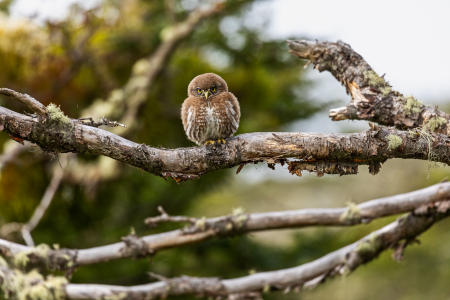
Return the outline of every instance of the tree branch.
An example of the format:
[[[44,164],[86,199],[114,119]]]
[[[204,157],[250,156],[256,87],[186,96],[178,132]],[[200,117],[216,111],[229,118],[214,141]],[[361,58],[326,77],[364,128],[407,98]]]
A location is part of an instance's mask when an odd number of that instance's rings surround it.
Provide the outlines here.
[[[196,243],[216,237],[221,237],[258,231],[286,228],[297,228],[309,226],[348,226],[363,223],[367,223],[376,218],[418,210],[423,212],[435,206],[435,203],[449,203],[450,195],[450,182],[445,182],[412,192],[373,200],[357,205],[353,204],[343,208],[306,209],[287,211],[246,214],[241,211],[234,211],[231,215],[208,219],[202,218],[198,219],[183,217],[172,217],[168,216],[155,222],[155,218],[150,218],[150,224],[154,225],[162,221],[173,222],[186,221],[191,225],[181,229],[139,237],[132,235],[124,238],[122,242],[86,249],[48,249],[44,251],[0,239],[0,254],[12,261],[20,253],[27,255],[30,261],[29,265],[45,266],[50,269],[66,270],[74,267],[130,257],[139,257],[153,255],[159,251],[170,248]]]
[[[43,104],[27,94],[20,93],[10,89],[6,88],[0,88],[0,94],[3,95],[14,98],[23,104],[34,112],[40,116],[45,118],[47,112],[45,107]]]
[[[449,200],[443,205],[439,203],[425,213],[420,215],[412,213],[376,231],[354,243],[326,255],[316,260],[296,267],[274,271],[263,272],[232,279],[206,278],[200,278],[184,276],[138,286],[115,286],[92,284],[69,284],[64,287],[68,299],[96,299],[118,295],[132,299],[143,299],[163,297],[170,295],[180,295],[193,294],[204,297],[217,296],[226,296],[230,299],[261,299],[261,293],[272,290],[283,290],[288,291],[293,288],[316,285],[323,282],[327,279],[335,276],[349,273],[361,265],[373,260],[384,250],[401,245],[402,249],[410,242],[436,222],[450,214]]]
[[[63,163],[64,165],[59,168],[55,169],[51,180],[39,204],[36,208],[28,222],[23,225],[21,229],[22,236],[24,240],[28,246],[35,246],[34,242],[32,238],[31,233],[36,227],[39,223],[50,205],[56,192],[58,189],[60,184],[63,177],[65,165],[68,163],[65,159]]]
[[[14,222],[5,224],[0,227],[0,236],[7,236],[15,232],[20,232],[25,243],[29,246],[34,247],[35,245],[31,233],[39,223],[47,210],[61,182],[64,173],[64,169],[67,164],[67,160],[64,159],[60,168],[55,168],[52,178],[43,195],[39,204],[35,209],[32,215],[27,223],[20,223]]]
[[[132,142],[105,130],[88,126],[77,120],[69,119],[60,111],[55,111],[48,120],[41,121],[34,117],[20,114],[0,106],[0,129],[15,137],[35,143],[45,150],[56,152],[64,152],[87,153],[104,155],[163,177],[173,177],[178,181],[196,178],[210,171],[236,166],[244,163],[264,161],[270,163],[284,163],[289,158],[295,158],[299,161],[288,162],[290,172],[300,175],[302,170],[315,171],[321,174],[325,173],[336,174],[357,174],[357,165],[368,165],[372,173],[376,173],[384,161],[390,158],[411,158],[431,160],[449,164],[450,160],[450,136],[420,131],[404,131],[383,127],[374,127],[367,132],[350,134],[333,134],[329,135],[302,133],[255,133],[243,134],[229,139],[225,145],[170,149],[162,149]]]
[[[450,115],[433,107],[424,105],[412,96],[407,97],[396,91],[385,80],[383,76],[377,75],[366,61],[347,44],[342,42],[315,42],[303,40],[288,41],[290,52],[298,57],[309,60],[319,72],[328,71],[342,84],[346,87],[346,91],[351,95],[352,99],[351,103],[344,107],[331,110],[329,115],[334,121],[349,119],[369,120],[383,125],[394,126],[400,129],[422,127],[430,131],[450,135]]]

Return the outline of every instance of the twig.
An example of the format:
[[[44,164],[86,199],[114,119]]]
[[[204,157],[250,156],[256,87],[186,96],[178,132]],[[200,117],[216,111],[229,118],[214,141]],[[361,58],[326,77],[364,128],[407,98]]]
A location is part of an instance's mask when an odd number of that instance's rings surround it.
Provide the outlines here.
[[[39,204],[35,209],[32,215],[27,223],[9,223],[4,225],[0,227],[0,235],[5,236],[9,235],[14,232],[21,232],[22,237],[27,245],[31,247],[35,246],[31,233],[36,227],[39,223],[49,206],[60,184],[64,174],[64,169],[67,163],[67,159],[63,159],[61,168],[56,168],[53,174],[52,178],[43,195]]]
[[[221,237],[258,231],[286,228],[296,228],[310,226],[347,226],[368,222],[373,219],[415,210],[420,207],[424,207],[420,215],[424,216],[432,212],[436,207],[441,207],[440,214],[449,209],[437,204],[442,203],[448,203],[450,196],[450,182],[444,182],[427,188],[408,193],[377,199],[360,204],[342,208],[306,209],[275,212],[246,214],[238,212],[228,216],[206,219],[198,219],[196,223],[190,227],[141,237],[133,237],[132,244],[140,246],[134,248],[145,249],[147,254],[152,254],[165,249],[196,243],[216,237]],[[70,260],[71,266],[78,266],[91,264],[123,258],[136,256],[137,252],[124,242],[85,249],[65,249],[48,251],[48,255],[54,257],[60,257],[68,252],[73,254],[74,258]],[[7,257],[13,256],[19,252],[26,251],[33,252],[32,248],[0,239],[0,253]],[[64,265],[60,263],[57,268],[64,269]],[[420,210],[414,213],[419,214]]]
[[[86,117],[88,118],[82,118],[78,119],[82,124],[94,127],[105,126],[114,127],[118,127],[118,126],[122,127],[126,127],[127,126],[123,124],[116,121],[111,121],[103,117],[98,121],[96,121],[92,118],[90,117]]]
[[[39,223],[43,216],[47,210],[60,184],[64,174],[64,170],[66,163],[66,159],[62,162],[65,165],[60,168],[55,168],[52,178],[39,204],[36,208],[33,214],[30,219],[21,229],[22,236],[24,240],[28,246],[33,246],[35,245],[31,235],[31,233]]]
[[[5,166],[16,159],[27,147],[16,142],[10,141],[12,142],[6,142],[4,145],[4,151],[2,155],[0,155],[0,172],[2,171]]]
[[[46,116],[47,112],[46,108],[43,104],[27,94],[17,92],[11,89],[5,88],[0,88],[0,94],[11,97],[19,101],[25,105],[34,112],[38,114],[39,116],[44,117]]]
[[[145,220],[145,223],[150,227],[156,227],[158,224],[163,223],[171,222],[180,223],[189,223],[193,226],[198,220],[199,219],[190,217],[182,216],[171,216],[164,210],[162,206],[158,206],[158,208],[157,208],[160,213],[160,215],[155,217],[150,217]]]

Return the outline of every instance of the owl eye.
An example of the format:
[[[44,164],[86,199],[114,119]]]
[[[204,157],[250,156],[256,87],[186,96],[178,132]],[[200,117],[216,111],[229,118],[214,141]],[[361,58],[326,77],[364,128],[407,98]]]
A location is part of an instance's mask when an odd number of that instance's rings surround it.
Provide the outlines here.
[[[215,93],[216,91],[216,87],[212,87],[211,90],[211,92]]]
[[[199,95],[203,94],[202,93],[201,89],[197,89],[197,94]]]

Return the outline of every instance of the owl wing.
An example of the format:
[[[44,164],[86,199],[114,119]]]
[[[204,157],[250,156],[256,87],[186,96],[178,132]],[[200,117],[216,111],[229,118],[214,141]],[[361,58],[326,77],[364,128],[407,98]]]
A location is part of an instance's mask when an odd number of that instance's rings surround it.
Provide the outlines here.
[[[239,103],[236,97],[230,92],[226,93],[228,94],[224,102],[225,106],[225,112],[228,118],[229,122],[229,127],[227,131],[231,131],[230,135],[234,134],[237,130],[239,125],[240,115],[240,108]]]
[[[198,134],[195,133],[199,130],[196,130],[196,110],[190,98],[188,97],[183,103],[181,111],[181,116],[184,129],[187,136],[190,140],[196,143],[199,143],[198,138]]]

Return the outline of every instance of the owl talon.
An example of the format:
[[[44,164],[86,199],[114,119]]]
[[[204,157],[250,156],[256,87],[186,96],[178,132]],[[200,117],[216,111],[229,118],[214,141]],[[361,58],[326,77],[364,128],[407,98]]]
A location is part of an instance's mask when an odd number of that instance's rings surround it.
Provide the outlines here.
[[[223,139],[218,139],[217,142],[219,144],[226,144],[226,140],[222,138]]]
[[[203,144],[206,145],[214,145],[215,143],[215,141],[213,140],[208,140]]]

